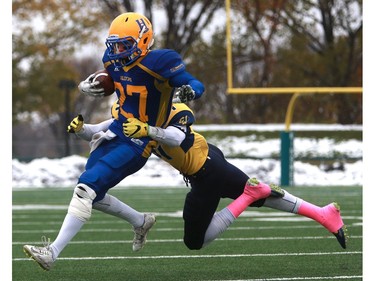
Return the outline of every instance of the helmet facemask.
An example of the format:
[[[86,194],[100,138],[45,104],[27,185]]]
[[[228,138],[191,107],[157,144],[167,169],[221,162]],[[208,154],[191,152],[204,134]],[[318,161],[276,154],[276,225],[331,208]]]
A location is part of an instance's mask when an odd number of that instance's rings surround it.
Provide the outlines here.
[[[115,35],[112,35],[107,38],[106,43],[107,48],[109,57],[111,60],[120,61],[122,65],[128,65],[135,61],[135,60],[139,58],[142,53],[142,50],[138,48],[136,40],[130,36],[123,38],[119,38]]]

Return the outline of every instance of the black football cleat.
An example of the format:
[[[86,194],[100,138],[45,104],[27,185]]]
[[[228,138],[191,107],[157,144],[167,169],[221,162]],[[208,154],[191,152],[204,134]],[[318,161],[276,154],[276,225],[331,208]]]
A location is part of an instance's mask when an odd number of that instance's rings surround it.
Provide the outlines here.
[[[338,231],[337,233],[333,233],[337,239],[339,243],[343,249],[346,249],[346,245],[349,237],[347,234],[347,229],[345,225],[343,225]]]

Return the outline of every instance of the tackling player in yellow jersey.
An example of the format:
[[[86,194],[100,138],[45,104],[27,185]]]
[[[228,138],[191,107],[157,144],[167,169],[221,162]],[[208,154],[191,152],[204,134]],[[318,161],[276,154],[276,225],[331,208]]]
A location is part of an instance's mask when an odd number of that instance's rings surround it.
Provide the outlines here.
[[[346,228],[341,218],[339,205],[335,202],[323,207],[319,207],[294,196],[287,192],[273,185],[270,186],[275,196],[258,196],[258,200],[246,200],[245,194],[247,190],[255,191],[251,187],[251,181],[246,174],[226,160],[221,150],[213,144],[207,143],[204,137],[193,130],[192,125],[195,120],[193,113],[184,103],[174,103],[168,120],[166,129],[152,127],[134,118],[129,119],[123,126],[125,135],[136,137],[147,135],[158,141],[158,145],[154,148],[153,152],[181,172],[191,185],[191,190],[186,197],[183,214],[185,222],[185,230],[184,241],[189,249],[199,249],[213,240],[232,223],[247,206],[259,207],[263,206],[294,213],[311,218],[321,224],[329,231],[334,234],[342,247],[346,249]],[[231,198],[235,200],[220,212],[215,213],[219,202],[220,198]],[[174,139],[178,145],[172,143],[167,139]],[[257,186],[268,187],[263,183],[258,183]],[[251,203],[242,205],[243,201]],[[251,197],[256,199],[256,194]]]
[[[191,189],[186,196],[183,213],[185,223],[184,232],[184,243],[190,249],[199,249],[207,245],[227,229],[230,225],[248,206],[255,207],[267,207],[304,216],[312,219],[324,226],[328,231],[334,234],[342,247],[346,248],[347,237],[346,228],[342,220],[338,204],[333,203],[320,207],[303,200],[274,185],[267,185],[250,178],[239,169],[227,161],[219,148],[207,142],[203,136],[193,130],[192,124],[196,121],[193,112],[184,103],[173,104],[171,112],[164,128],[150,126],[134,118],[129,118],[127,123],[123,125],[125,135],[135,138],[149,136],[158,142],[153,149],[154,153],[180,171],[191,185]],[[75,131],[77,135],[87,140],[99,130],[106,130],[105,122],[97,125],[85,124],[76,117],[69,125],[68,130]],[[221,211],[215,212],[221,198],[231,198],[235,200]],[[112,114],[116,119],[118,105],[115,103],[112,108]]]

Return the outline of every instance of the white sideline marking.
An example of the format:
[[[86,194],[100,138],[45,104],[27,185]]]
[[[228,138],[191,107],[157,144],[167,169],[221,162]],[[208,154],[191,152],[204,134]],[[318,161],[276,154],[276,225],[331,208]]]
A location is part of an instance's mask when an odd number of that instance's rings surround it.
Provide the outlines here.
[[[115,260],[138,259],[184,259],[207,258],[231,258],[254,257],[264,257],[287,256],[309,256],[332,255],[343,255],[360,254],[363,252],[359,251],[353,251],[351,252],[329,252],[307,253],[284,253],[276,254],[278,253],[264,254],[229,254],[207,255],[179,255],[157,256],[124,256],[90,257],[62,257],[57,260],[63,260]],[[32,260],[31,258],[16,258],[12,261],[21,261]]]
[[[271,230],[290,229],[292,226],[274,226],[252,227],[234,227],[230,226],[226,231],[250,230]],[[82,232],[134,232],[129,228],[84,228],[79,231]],[[12,233],[22,234],[25,233],[54,233],[58,232],[58,229],[46,229],[42,230],[13,230]],[[152,229],[159,232],[172,232],[174,231],[179,232],[183,231],[183,228],[159,228],[156,226]],[[319,225],[311,225],[309,226],[293,226],[293,229],[310,229],[323,228]],[[346,224],[347,227],[362,227],[362,224],[353,226],[355,225]]]
[[[308,240],[331,239],[337,239],[333,235],[331,236],[313,236],[307,237],[309,236],[295,237],[261,237],[229,238],[218,238],[214,241],[268,241],[272,240],[276,241],[281,240]],[[107,240],[103,241],[70,241],[70,244],[119,244],[123,243],[130,244],[134,242],[131,240],[112,240],[108,241]],[[150,243],[166,243],[183,242],[183,239],[148,239],[147,242]],[[31,241],[33,242],[27,241],[29,242],[12,242],[12,246],[13,245],[37,244],[41,242],[37,241]],[[362,239],[362,236],[350,236],[350,239]]]
[[[55,205],[37,204],[26,204],[24,205],[14,205],[12,206],[12,210],[66,210],[68,209],[68,205]]]
[[[274,218],[277,217],[289,217],[293,219],[300,220],[305,220],[309,221],[310,219],[291,213],[280,211],[271,208],[263,207],[262,206],[263,210],[267,210],[267,212],[261,211],[257,208],[251,208],[241,213],[241,215],[238,219],[246,218],[250,218],[253,222],[254,218],[261,217],[259,218],[268,217]],[[16,211],[31,210],[67,210],[69,205],[58,205],[36,204],[27,204],[25,205],[12,205],[12,210]],[[156,216],[161,217],[183,218],[183,210],[178,210],[174,212],[153,212]],[[354,219],[362,218],[362,216],[343,216],[343,218],[356,218]],[[22,215],[20,216],[27,219],[27,215]],[[14,214],[14,217],[17,217],[17,214]],[[28,216],[32,218],[32,215]]]
[[[360,278],[361,281],[362,279],[363,275],[357,275],[353,276],[340,276],[320,277],[299,277],[279,278],[272,278],[252,279],[241,279],[221,280],[205,280],[208,281],[279,281],[305,280],[327,280],[340,279],[338,280],[345,279],[356,279]]]

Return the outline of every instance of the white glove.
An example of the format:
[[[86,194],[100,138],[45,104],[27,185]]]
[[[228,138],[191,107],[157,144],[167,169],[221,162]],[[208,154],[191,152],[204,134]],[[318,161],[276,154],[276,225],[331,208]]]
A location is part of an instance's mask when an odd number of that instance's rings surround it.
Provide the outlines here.
[[[86,80],[80,82],[78,86],[79,91],[84,94],[89,96],[96,97],[103,97],[104,95],[104,88],[96,88],[96,86],[101,82],[97,81],[92,82],[95,76],[95,75],[94,73],[92,74],[86,78]]]
[[[195,92],[190,85],[184,85],[177,89],[177,90],[175,94],[175,98],[173,98],[172,102],[179,103],[184,103],[193,100],[195,96]]]

